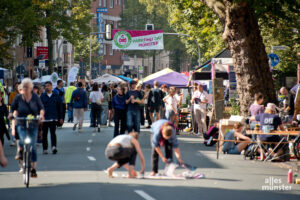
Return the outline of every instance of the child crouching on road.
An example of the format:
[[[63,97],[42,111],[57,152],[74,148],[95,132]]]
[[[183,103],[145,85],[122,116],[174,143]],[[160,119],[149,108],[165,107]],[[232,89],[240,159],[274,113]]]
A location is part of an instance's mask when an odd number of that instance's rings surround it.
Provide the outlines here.
[[[138,139],[139,134],[136,132],[132,132],[127,135],[120,135],[111,140],[107,146],[105,153],[106,157],[111,160],[116,161],[114,164],[107,169],[108,175],[111,178],[113,178],[113,171],[117,168],[123,167],[128,170],[128,178],[136,178],[137,174],[135,170],[134,169],[136,157],[137,153],[139,155],[141,163],[141,168],[140,173],[144,173],[145,169],[145,162],[143,154],[141,150],[140,145]]]

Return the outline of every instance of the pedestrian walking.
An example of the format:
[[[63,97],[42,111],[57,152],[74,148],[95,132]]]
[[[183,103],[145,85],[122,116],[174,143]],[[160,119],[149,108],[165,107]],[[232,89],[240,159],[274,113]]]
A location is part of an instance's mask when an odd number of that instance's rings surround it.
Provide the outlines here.
[[[161,158],[164,163],[169,163],[168,162],[173,160],[173,149],[177,159],[180,164],[183,164],[180,151],[175,128],[173,124],[167,120],[161,119],[152,124],[152,137],[151,141],[152,147],[152,172],[149,176],[155,176],[158,172],[158,167],[159,157]],[[164,147],[163,146],[165,147],[165,156],[163,155],[160,147]]]
[[[110,95],[110,93],[109,93],[107,85],[103,85],[102,87],[102,91],[104,99],[104,101],[102,103],[101,121],[101,125],[107,126],[108,125],[107,123],[109,107]]]
[[[45,109],[45,118],[46,122],[43,123],[42,132],[43,132],[42,136],[43,146],[43,154],[48,154],[48,130],[50,129],[52,153],[55,154],[57,153],[57,146],[56,127],[57,125],[61,125],[63,122],[63,106],[61,101],[61,97],[60,95],[53,92],[52,89],[53,89],[52,85],[53,84],[49,81],[45,83],[45,91],[40,97]],[[46,120],[51,120],[49,121]]]
[[[108,106],[108,126],[110,126],[111,128],[112,124],[111,126],[111,122],[113,119],[114,115],[114,111],[112,107],[112,101],[114,97],[117,93],[117,91],[114,83],[110,83],[109,86],[109,94],[110,96]]]
[[[141,93],[137,90],[136,85],[137,87],[137,82],[132,80],[130,83],[130,89],[126,94],[126,103],[128,107],[127,114],[127,128],[128,132],[132,132],[134,130],[139,133],[140,131],[140,108],[139,104],[142,103],[142,97]]]
[[[90,93],[89,100],[91,104],[91,109],[93,122],[92,123],[94,126],[94,132],[96,132],[96,128],[98,128],[98,132],[100,132],[100,127],[101,123],[100,116],[101,116],[102,104],[104,100],[104,99],[103,95],[101,91],[99,91],[99,88],[97,83],[94,83],[92,87],[92,92]]]
[[[163,98],[163,93],[159,88],[159,83],[156,81],[154,81],[154,88],[150,90],[150,92],[148,98],[148,108],[150,111],[150,113],[151,121],[154,122],[157,120],[159,120],[161,107],[162,106]],[[154,115],[155,113],[156,118],[155,120]]]
[[[112,102],[112,106],[114,110],[114,124],[115,122],[114,131],[114,137],[115,137],[121,134],[124,134],[126,130],[126,101],[125,92],[125,88],[118,86],[117,89],[117,93],[114,97]]]
[[[174,87],[170,87],[170,89],[169,94],[162,100],[165,102],[166,106],[166,119],[173,123],[175,127],[177,127],[178,119],[178,107],[181,103],[182,99],[182,95],[180,96],[179,97],[176,93],[176,88]]]
[[[63,123],[59,123],[57,126],[58,128],[62,128],[64,122],[66,110],[65,92],[64,88],[63,87],[63,82],[62,80],[58,80],[57,83],[57,87],[52,91],[57,94],[58,94],[61,100],[62,104],[62,109]]]
[[[128,170],[128,178],[136,178],[137,174],[135,170],[134,170],[136,158],[137,153],[138,154],[140,158],[141,168],[140,173],[144,174],[145,168],[145,160],[138,140],[139,134],[136,132],[132,132],[127,135],[120,135],[111,140],[107,146],[105,153],[106,157],[111,160],[116,161],[114,164],[107,169],[108,175],[111,178],[113,178],[113,171],[118,168],[124,166],[124,168]]]
[[[150,107],[148,103],[148,99],[151,88],[151,86],[149,83],[147,86],[146,84],[144,97],[143,99],[144,99],[146,114],[146,119],[148,123],[148,126],[144,128],[151,128],[152,122],[150,115],[150,109],[147,109]]]
[[[144,105],[145,97],[145,93],[142,89],[142,84],[139,83],[137,86],[137,90],[141,93],[142,99],[143,101],[139,104],[140,108],[140,125],[144,126],[145,122],[145,103]]]
[[[87,96],[85,91],[81,82],[78,83],[78,87],[77,89],[73,91],[71,99],[71,104],[73,104],[71,108],[72,109],[74,109],[74,122],[73,131],[75,131],[78,124],[78,132],[81,133],[82,133],[82,128],[84,116],[84,111],[87,111]]]
[[[8,138],[9,139],[10,137],[7,129],[6,124],[8,124],[8,112],[6,104],[4,102],[4,97],[3,99],[4,94],[0,91],[0,140],[3,146],[4,142],[4,136],[5,134]]]
[[[194,105],[194,110],[197,126],[198,124],[198,133],[195,134],[200,135],[200,133],[205,134],[207,131],[206,118],[207,114],[207,110],[208,96],[207,92],[203,90],[203,88],[201,84],[199,84],[197,89],[194,93],[192,98],[192,102]]]
[[[71,82],[69,87],[67,89],[65,93],[65,101],[67,105],[68,117],[68,122],[74,123],[73,122],[73,109],[71,109],[72,107],[71,99],[73,91],[77,89],[76,88],[74,85],[74,82]]]

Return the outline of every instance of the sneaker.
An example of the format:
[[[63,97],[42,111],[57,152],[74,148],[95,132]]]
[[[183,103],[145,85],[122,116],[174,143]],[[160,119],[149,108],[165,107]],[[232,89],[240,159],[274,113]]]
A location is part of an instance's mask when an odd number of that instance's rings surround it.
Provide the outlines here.
[[[202,134],[199,132],[194,134],[198,136]]]
[[[152,127],[149,125],[144,128],[149,129]]]
[[[55,146],[52,147],[52,152],[53,154],[57,154],[57,150]]]
[[[101,130],[99,125],[98,128],[98,132],[102,131]]]
[[[73,129],[74,132],[76,129],[77,124],[74,124]]]
[[[43,154],[48,154],[48,151],[47,150],[43,150]]]
[[[37,176],[36,169],[32,169],[31,172],[31,177],[33,178],[37,178]]]

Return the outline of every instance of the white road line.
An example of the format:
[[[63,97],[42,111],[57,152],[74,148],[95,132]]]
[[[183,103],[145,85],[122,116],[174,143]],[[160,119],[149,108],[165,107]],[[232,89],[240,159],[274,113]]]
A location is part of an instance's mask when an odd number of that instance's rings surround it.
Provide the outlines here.
[[[87,156],[87,158],[91,161],[96,161],[96,158],[92,156]]]
[[[93,132],[92,136],[96,136],[95,132],[94,134]]]
[[[88,147],[87,146],[86,151],[90,151],[91,149],[92,148]]]
[[[156,200],[156,199],[152,197],[143,191],[141,190],[135,190],[133,191],[142,197],[147,200]]]
[[[88,143],[92,143],[93,141],[94,140],[90,139],[89,138]]]

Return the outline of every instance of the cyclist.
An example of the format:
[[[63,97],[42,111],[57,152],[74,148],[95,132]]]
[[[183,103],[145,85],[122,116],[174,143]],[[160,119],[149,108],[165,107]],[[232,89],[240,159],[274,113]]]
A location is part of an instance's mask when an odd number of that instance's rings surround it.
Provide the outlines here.
[[[44,108],[42,103],[40,99],[37,95],[32,92],[33,90],[33,83],[31,79],[27,78],[26,78],[21,81],[22,94],[17,95],[12,104],[10,113],[13,113],[14,118],[15,117],[28,117],[26,116],[31,115],[35,116],[40,115],[40,119],[44,121]],[[32,165],[31,176],[33,177],[37,177],[36,169],[37,155],[37,150],[36,145],[38,130],[38,124],[37,126],[31,127],[28,131],[29,131],[29,135],[31,139],[32,151]],[[19,146],[20,146],[20,150],[17,155],[19,160],[22,159],[22,154],[23,142],[26,135],[27,129],[23,126],[21,126],[22,121],[17,121],[16,126],[17,124],[17,129],[20,137]]]

